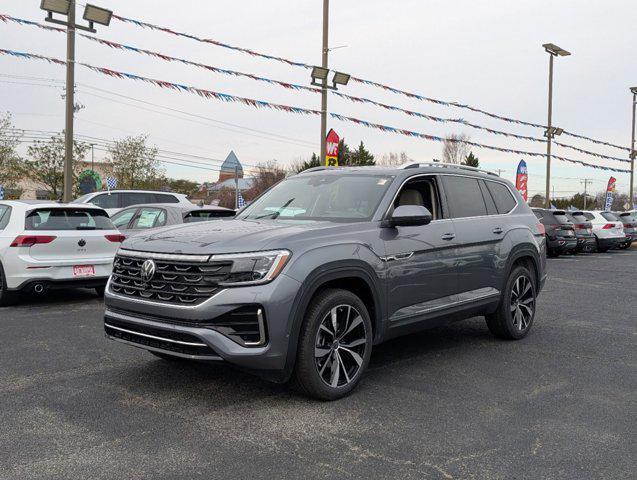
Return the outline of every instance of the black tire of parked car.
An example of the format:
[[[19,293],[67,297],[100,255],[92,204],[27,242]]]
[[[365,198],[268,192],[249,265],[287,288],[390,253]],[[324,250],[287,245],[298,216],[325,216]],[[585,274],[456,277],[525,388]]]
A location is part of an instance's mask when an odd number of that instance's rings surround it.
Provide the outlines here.
[[[492,334],[499,338],[510,340],[519,340],[527,335],[532,325],[535,314],[537,292],[534,277],[527,267],[517,265],[510,273],[499,305],[495,313],[485,316],[487,325]],[[522,313],[516,316],[518,310]],[[523,323],[523,327],[519,327]]]
[[[599,239],[596,239],[596,251],[599,253],[606,253],[609,249],[609,247],[601,247],[600,244]]]
[[[9,306],[15,302],[15,293],[8,291],[5,279],[3,267],[0,262],[0,307],[5,306]]]
[[[102,298],[103,296],[104,298],[105,290],[106,286],[102,286],[98,287],[94,287],[96,288],[94,289],[98,297]]]
[[[371,354],[373,332],[369,314],[362,300],[350,291],[330,288],[321,291],[315,296],[307,309],[300,333],[293,382],[303,393],[311,397],[324,400],[333,400],[346,396],[357,386],[368,365]],[[337,327],[332,329],[329,321],[326,326],[325,321],[332,318],[333,312],[342,317],[336,321]]]
[[[557,251],[551,250],[547,250],[547,256],[550,258],[555,258],[559,257],[559,253]]]
[[[624,243],[618,246],[618,249],[625,250],[631,247],[632,242],[628,243]]]

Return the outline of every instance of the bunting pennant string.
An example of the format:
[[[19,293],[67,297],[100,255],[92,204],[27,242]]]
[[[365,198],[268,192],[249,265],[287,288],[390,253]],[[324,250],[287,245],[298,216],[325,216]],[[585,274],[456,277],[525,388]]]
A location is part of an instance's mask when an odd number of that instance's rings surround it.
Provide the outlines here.
[[[252,56],[276,61],[290,65],[307,69],[313,68],[313,65],[255,51],[250,49],[239,47],[221,42],[213,39],[200,37],[190,34],[176,31],[167,27],[155,25],[150,23],[113,14],[113,18],[124,23],[132,24],[142,28],[163,32],[201,42],[215,45],[224,48],[248,54]],[[351,80],[358,83],[376,87],[397,94],[422,101],[425,101],[444,106],[451,106],[468,110],[485,115],[498,120],[527,126],[537,128],[546,129],[545,125],[520,120],[492,113],[467,104],[445,101],[405,91],[377,82],[354,76],[351,76]],[[580,135],[565,131],[564,134],[577,138],[593,142],[602,145],[608,146],[626,151],[631,151],[626,147]]]
[[[109,47],[114,49],[142,54],[168,62],[176,62],[213,72],[236,77],[242,77],[257,81],[280,86],[284,88],[315,93],[321,93],[321,89],[258,76],[254,74],[241,72],[192,61],[133,46],[107,40],[98,37],[80,33],[79,35],[89,40]],[[375,101],[368,98],[354,96],[330,90],[331,94],[355,103],[369,104],[388,110],[400,112],[409,116],[423,118],[434,122],[459,124],[495,135],[542,143],[546,143],[545,139],[531,136],[521,135],[494,129],[471,123],[461,118],[444,118],[413,111]],[[35,22],[6,15],[0,14],[0,20],[14,22],[24,25],[33,26],[51,31],[65,33],[64,29],[45,25]],[[630,160],[600,154],[561,143],[555,142],[557,145],[599,158],[629,163]]]
[[[317,116],[321,114],[320,110],[315,110],[269,102],[217,92],[186,85],[145,77],[130,73],[118,71],[81,62],[75,64],[101,74],[120,79],[126,79],[148,83],[158,87],[194,94],[207,99],[212,99],[225,102],[237,102],[255,108],[264,108],[296,114]],[[374,123],[363,120],[334,113],[328,113],[332,118],[344,122],[351,123],[386,132],[433,141],[444,142],[444,138]],[[4,49],[0,49],[0,54],[8,55],[19,59],[33,59],[45,61],[59,65],[66,65],[65,61],[46,56]],[[544,153],[530,152],[504,148],[473,142],[465,142],[470,145],[479,148],[534,157],[544,157]],[[630,170],[618,169],[589,163],[558,156],[554,156],[556,159],[597,169],[626,173]]]

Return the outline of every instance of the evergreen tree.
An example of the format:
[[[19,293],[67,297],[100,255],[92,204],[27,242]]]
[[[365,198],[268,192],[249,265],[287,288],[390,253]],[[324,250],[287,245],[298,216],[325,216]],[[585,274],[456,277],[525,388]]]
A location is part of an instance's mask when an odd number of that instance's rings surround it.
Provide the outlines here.
[[[464,165],[473,167],[478,168],[479,166],[479,160],[471,151],[466,158]]]
[[[376,164],[374,157],[365,147],[363,142],[361,141],[358,148],[354,151],[350,153],[348,166],[372,166]]]

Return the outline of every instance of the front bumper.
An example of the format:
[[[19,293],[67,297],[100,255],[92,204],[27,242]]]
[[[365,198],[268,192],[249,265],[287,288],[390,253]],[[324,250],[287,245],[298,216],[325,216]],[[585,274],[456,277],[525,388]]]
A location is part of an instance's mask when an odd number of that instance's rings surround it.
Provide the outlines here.
[[[596,240],[594,236],[588,237],[577,237],[577,252],[591,252],[595,250],[596,246]]]
[[[171,355],[199,360],[224,361],[253,370],[283,371],[286,363],[292,324],[293,303],[301,287],[298,281],[282,274],[271,283],[264,285],[229,288],[219,291],[199,305],[177,305],[154,301],[146,301],[136,298],[115,294],[107,287],[105,295],[106,309],[104,319],[106,337],[137,347]],[[243,346],[228,336],[204,324],[246,305],[256,305],[263,309],[267,334],[265,346]]]

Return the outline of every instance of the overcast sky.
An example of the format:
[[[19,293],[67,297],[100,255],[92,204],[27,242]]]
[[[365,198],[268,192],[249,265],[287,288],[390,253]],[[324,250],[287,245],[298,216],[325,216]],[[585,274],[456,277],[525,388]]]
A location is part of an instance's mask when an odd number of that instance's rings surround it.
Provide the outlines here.
[[[430,97],[467,103],[495,113],[539,123],[546,123],[548,57],[540,45],[551,41],[572,52],[572,56],[555,60],[554,124],[570,131],[628,146],[630,141],[631,86],[637,85],[637,11],[634,0],[514,0],[433,0],[423,1],[331,0],[329,45],[340,48],[331,52],[330,64],[333,68]],[[320,119],[208,100],[139,83],[109,78],[77,67],[77,101],[85,106],[76,117],[76,133],[109,139],[147,132],[151,142],[163,150],[201,155],[215,169],[232,149],[244,164],[251,165],[274,159],[283,165],[319,150]],[[322,0],[216,1],[94,0],[119,14],[243,47],[312,64],[320,64]],[[200,69],[115,50],[78,38],[77,61],[231,94],[319,110],[321,96],[308,92],[291,91],[262,83],[210,73]],[[15,76],[64,80],[63,67],[0,56],[0,110],[12,111],[17,128],[60,131],[64,124],[62,92],[48,82]],[[309,71],[114,21],[109,28],[99,27],[98,37],[208,64],[301,84],[309,84]],[[451,124],[444,125],[331,97],[328,110],[374,122],[439,136],[464,132],[477,142],[528,151],[544,152],[542,144],[493,136]],[[362,141],[378,157],[390,152],[405,152],[412,158],[422,160],[440,159],[442,146],[437,143],[382,132],[335,121],[328,122],[352,146]],[[466,119],[489,127],[527,135],[542,136],[541,130],[504,123],[461,109],[433,105],[351,82],[340,91],[432,115]],[[0,47],[65,58],[64,35],[0,22]],[[594,178],[592,191],[604,190],[610,173],[555,161],[553,171],[556,196],[568,196],[581,189],[578,178]],[[475,149],[482,167],[505,170],[502,175],[512,181],[519,156]],[[35,21],[44,20],[37,0],[0,0],[0,12]],[[544,190],[545,159],[528,156],[531,194]],[[215,171],[166,165],[168,175],[210,182],[216,179]],[[627,152],[562,137],[563,142],[601,153],[627,158]],[[625,169],[624,165],[556,148],[556,154]],[[619,190],[628,190],[628,174],[616,174]],[[201,116],[191,117],[161,107],[167,107]]]

